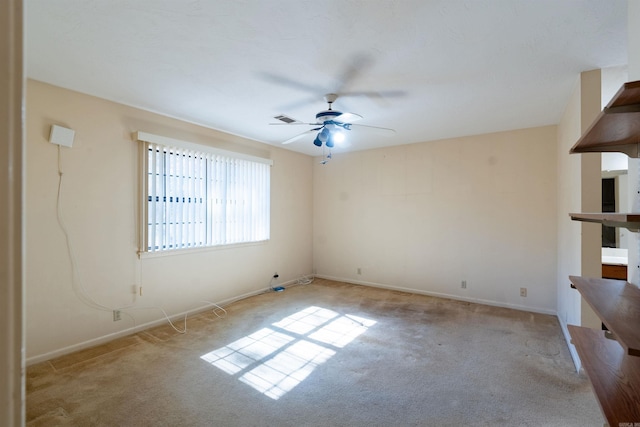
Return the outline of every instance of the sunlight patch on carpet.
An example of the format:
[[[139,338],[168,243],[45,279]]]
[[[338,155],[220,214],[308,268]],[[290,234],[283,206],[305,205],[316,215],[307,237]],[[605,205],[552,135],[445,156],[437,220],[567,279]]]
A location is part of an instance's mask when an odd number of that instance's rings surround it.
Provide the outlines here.
[[[376,323],[376,321],[352,315],[341,315],[333,310],[311,306],[272,324],[273,328],[264,328],[218,349],[201,356],[203,360],[231,375],[237,376],[239,380],[276,401],[307,378],[314,369],[334,356],[338,350],[344,347]]]

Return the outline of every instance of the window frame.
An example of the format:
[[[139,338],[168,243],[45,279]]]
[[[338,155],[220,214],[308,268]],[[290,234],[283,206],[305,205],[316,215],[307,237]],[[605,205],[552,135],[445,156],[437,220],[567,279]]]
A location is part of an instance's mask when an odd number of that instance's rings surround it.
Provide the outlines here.
[[[138,131],[134,133],[134,140],[139,142],[139,158],[140,162],[139,187],[139,219],[138,223],[139,231],[138,256],[161,256],[188,252],[218,249],[233,246],[258,244],[268,241],[270,237],[270,208],[271,186],[270,170],[267,174],[266,185],[269,193],[262,207],[266,216],[266,235],[265,239],[226,243],[212,243],[190,247],[166,248],[150,249],[149,234],[149,172],[149,151],[151,144],[161,146],[167,150],[175,149],[186,150],[209,156],[221,156],[230,158],[234,160],[241,160],[273,166],[273,160],[220,149],[214,147]],[[207,208],[206,221],[210,222],[213,211]],[[209,203],[210,199],[204,202]]]

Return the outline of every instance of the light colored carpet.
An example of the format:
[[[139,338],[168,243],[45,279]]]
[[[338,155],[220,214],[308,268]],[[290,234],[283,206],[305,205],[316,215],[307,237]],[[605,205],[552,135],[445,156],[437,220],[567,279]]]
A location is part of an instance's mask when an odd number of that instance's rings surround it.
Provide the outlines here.
[[[317,279],[311,284],[291,287],[283,292],[263,294],[228,305],[224,319],[207,312],[188,319],[188,333],[180,335],[166,325],[91,349],[29,367],[27,374],[27,420],[29,426],[490,426],[603,426],[603,419],[586,377],[575,372],[556,317]]]

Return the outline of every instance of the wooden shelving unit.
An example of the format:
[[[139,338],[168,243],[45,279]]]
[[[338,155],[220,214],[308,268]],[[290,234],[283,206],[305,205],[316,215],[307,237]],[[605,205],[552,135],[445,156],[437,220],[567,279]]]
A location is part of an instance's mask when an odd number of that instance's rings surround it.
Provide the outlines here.
[[[626,355],[623,349],[616,341],[606,337],[607,332],[569,325],[568,328],[575,346],[577,350],[605,418],[611,427],[616,427],[622,425],[633,425],[640,421],[640,357]]]
[[[572,220],[597,223],[613,227],[621,227],[629,229],[631,231],[640,231],[640,213],[569,213]]]
[[[640,157],[640,81],[626,82],[599,115],[591,126],[571,149],[569,153],[604,152],[621,152],[626,154],[630,157],[636,158]]]
[[[623,280],[587,278],[570,276],[572,287],[576,288],[610,331],[602,331],[569,325],[568,329],[583,366],[590,380],[604,416],[611,427],[622,425],[640,425],[640,288]],[[569,153],[608,152],[622,152],[633,158],[640,158],[640,80],[624,84],[590,127],[571,149]],[[631,231],[640,231],[640,213],[571,213],[571,220],[599,223],[607,226],[627,228]]]
[[[640,356],[640,289],[634,285],[622,280],[589,278],[570,275],[569,279],[609,330],[613,333],[629,355]]]

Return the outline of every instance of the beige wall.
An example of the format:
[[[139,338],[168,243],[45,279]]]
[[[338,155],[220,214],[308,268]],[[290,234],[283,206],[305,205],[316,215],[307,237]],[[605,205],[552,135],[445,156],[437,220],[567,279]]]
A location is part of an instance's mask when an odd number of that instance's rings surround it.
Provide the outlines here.
[[[27,358],[30,363],[130,332],[132,327],[163,320],[161,308],[171,315],[199,309],[204,306],[203,300],[221,302],[256,292],[267,287],[274,272],[278,272],[282,284],[312,272],[312,159],[306,156],[38,82],[27,81],[27,189],[26,242]],[[131,135],[139,130],[272,159],[271,239],[268,243],[233,247],[180,255],[137,258],[138,215],[138,148]],[[73,148],[60,147],[47,142],[52,123],[76,130]],[[113,323],[111,310],[96,309],[80,301],[81,288],[98,303],[109,308],[128,306],[157,308],[124,311],[123,320]],[[60,202],[57,206],[58,167],[63,171]],[[69,238],[69,247],[57,216],[58,207]],[[143,287],[143,296],[135,296],[133,285]]]
[[[580,101],[580,79],[577,77],[575,86],[558,127],[558,212],[557,216],[558,230],[558,240],[557,315],[576,367],[579,371],[580,361],[576,351],[571,343],[571,339],[567,328],[567,324],[581,325],[581,298],[578,292],[570,288],[569,275],[581,275],[581,222],[570,221],[569,213],[582,211],[581,204],[581,155],[569,155],[569,150],[581,136]]]
[[[581,172],[581,208],[579,212],[598,212],[602,210],[601,153],[585,153],[572,155],[580,157],[581,164],[580,168]],[[586,277],[593,277],[600,278],[602,269],[601,264],[602,230],[600,224],[581,222],[581,264],[580,275]],[[581,73],[580,77],[581,93],[581,134],[587,131],[602,109],[601,95],[602,75],[601,70],[593,70]],[[588,304],[583,300],[581,304],[581,321],[579,325],[596,329],[601,328],[601,321]]]
[[[576,212],[582,212],[581,173],[582,155],[570,155],[569,151],[581,135],[581,79],[577,77],[575,86],[558,127],[557,162],[558,178],[558,204],[557,221],[558,225],[557,304],[557,314],[576,367],[580,368],[580,361],[575,349],[570,342],[570,336],[566,327],[568,324],[581,325],[581,299],[578,292],[570,288],[568,275],[581,275],[582,258],[581,241],[582,223],[570,220],[569,213]]]
[[[314,164],[314,267],[319,275],[343,280],[549,313],[556,313],[556,214],[557,210],[556,127],[550,126],[337,155],[326,165]],[[528,297],[520,297],[520,287],[528,288]],[[467,289],[461,289],[462,280],[467,280]]]
[[[557,307],[558,317],[576,367],[580,369],[580,361],[572,344],[566,326],[570,324],[596,328],[600,328],[600,321],[588,305],[582,299],[577,291],[570,288],[569,275],[575,275],[589,277],[601,277],[601,228],[599,224],[586,223],[571,221],[568,214],[574,212],[601,212],[601,157],[599,153],[569,154],[570,149],[590,125],[601,109],[601,87],[602,77],[600,69],[583,73],[579,76],[558,128],[558,248]]]

